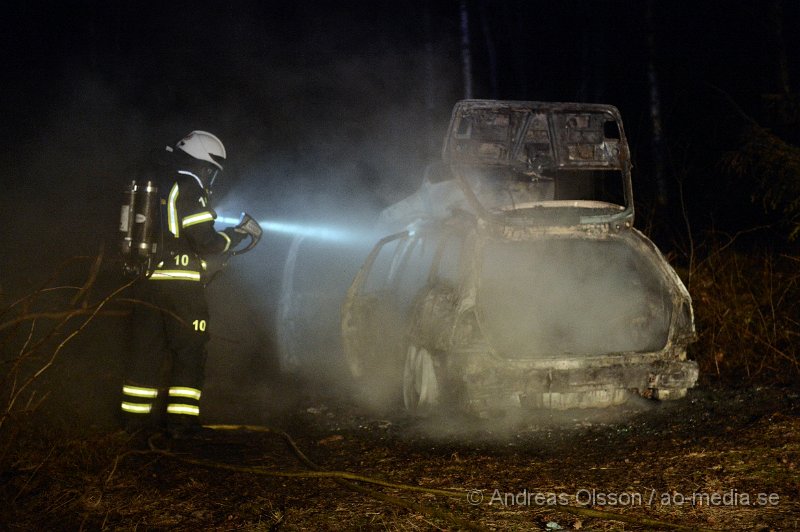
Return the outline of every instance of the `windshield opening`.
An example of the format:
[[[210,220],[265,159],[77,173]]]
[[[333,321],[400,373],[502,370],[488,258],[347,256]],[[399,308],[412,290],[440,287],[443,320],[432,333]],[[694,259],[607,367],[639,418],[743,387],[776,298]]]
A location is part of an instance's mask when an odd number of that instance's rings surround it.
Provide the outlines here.
[[[462,168],[463,175],[478,199],[487,210],[504,211],[541,206],[593,209],[605,209],[611,213],[620,211],[626,206],[623,175],[620,170],[557,170],[549,171],[533,177],[507,167]]]
[[[554,185],[554,200],[559,201],[567,200],[590,201],[596,201],[625,206],[625,200],[623,186],[623,178],[619,170],[560,170],[552,173],[552,178]]]

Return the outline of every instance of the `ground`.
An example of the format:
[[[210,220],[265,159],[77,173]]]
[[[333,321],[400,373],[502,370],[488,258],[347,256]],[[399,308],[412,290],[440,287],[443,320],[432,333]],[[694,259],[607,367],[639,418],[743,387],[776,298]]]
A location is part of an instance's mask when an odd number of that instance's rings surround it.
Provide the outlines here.
[[[162,530],[330,530],[353,529],[424,530],[475,528],[493,530],[651,530],[658,527],[652,520],[695,529],[736,530],[800,530],[800,393],[782,388],[733,389],[704,386],[690,391],[687,399],[661,404],[638,399],[623,407],[597,412],[533,413],[493,420],[477,420],[454,414],[426,419],[376,413],[350,400],[321,392],[300,394],[258,423],[273,430],[207,430],[195,439],[172,440],[157,433],[128,434],[112,428],[94,428],[90,434],[72,435],[24,431],[11,451],[14,459],[3,473],[0,528],[12,530]],[[457,492],[455,497],[330,478],[271,477],[263,471],[311,472],[278,431],[288,433],[299,450],[319,467],[409,485]],[[223,404],[240,399],[221,392],[210,398],[206,413],[209,423],[228,421],[216,418]],[[566,503],[574,508],[556,508],[552,502]],[[280,383],[269,393],[281,395]]]

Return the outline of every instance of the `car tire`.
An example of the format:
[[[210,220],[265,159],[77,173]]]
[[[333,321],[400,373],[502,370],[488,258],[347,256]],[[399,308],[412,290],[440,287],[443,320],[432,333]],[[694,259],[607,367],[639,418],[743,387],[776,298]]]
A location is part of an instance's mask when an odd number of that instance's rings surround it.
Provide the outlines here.
[[[403,400],[406,411],[413,414],[425,415],[439,407],[442,390],[434,359],[428,349],[411,344],[407,349],[403,373]]]

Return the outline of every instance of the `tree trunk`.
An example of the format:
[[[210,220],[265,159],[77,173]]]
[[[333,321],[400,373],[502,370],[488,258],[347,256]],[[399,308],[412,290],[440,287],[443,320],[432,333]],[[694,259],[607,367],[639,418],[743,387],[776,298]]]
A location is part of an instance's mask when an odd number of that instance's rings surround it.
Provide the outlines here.
[[[473,85],[472,62],[470,47],[470,43],[469,20],[467,4],[466,0],[460,0],[460,7],[461,48],[462,62],[462,67],[464,82],[464,98],[469,99],[473,98]]]
[[[436,102],[436,90],[437,86],[436,79],[434,41],[434,36],[430,8],[426,5],[424,8],[424,13],[423,17],[425,45],[424,68],[425,90],[424,98],[426,113],[426,147],[427,151],[426,156],[431,158],[440,148],[440,140],[434,137],[434,133],[435,129],[434,118]]]
[[[482,31],[487,51],[489,72],[490,90],[490,98],[497,99],[499,94],[498,85],[497,62],[496,51],[488,19],[486,5],[486,0],[480,0],[479,5]]]
[[[664,205],[668,204],[668,195],[664,172],[664,160],[663,131],[661,117],[661,107],[659,86],[656,67],[655,46],[654,4],[654,0],[648,0],[646,7],[646,26],[648,57],[648,78],[650,97],[650,112],[652,127],[652,151],[654,166],[654,177],[657,187],[657,200],[659,204]]]

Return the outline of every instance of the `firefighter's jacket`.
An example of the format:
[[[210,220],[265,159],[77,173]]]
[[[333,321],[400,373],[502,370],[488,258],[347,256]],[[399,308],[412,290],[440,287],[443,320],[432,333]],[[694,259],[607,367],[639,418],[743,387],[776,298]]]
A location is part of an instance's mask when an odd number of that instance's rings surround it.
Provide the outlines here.
[[[156,266],[149,277],[150,281],[200,281],[206,268],[204,258],[225,252],[230,248],[231,240],[224,232],[214,231],[214,221],[217,215],[210,206],[208,196],[199,177],[187,170],[179,170],[171,179],[163,183],[165,187],[160,189],[168,193],[161,197],[161,249]]]

